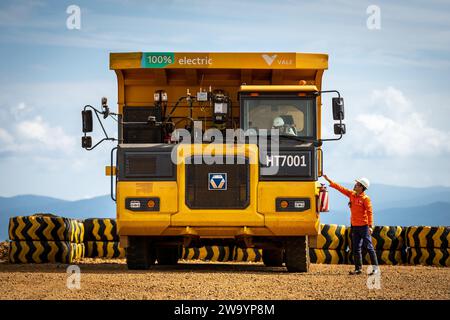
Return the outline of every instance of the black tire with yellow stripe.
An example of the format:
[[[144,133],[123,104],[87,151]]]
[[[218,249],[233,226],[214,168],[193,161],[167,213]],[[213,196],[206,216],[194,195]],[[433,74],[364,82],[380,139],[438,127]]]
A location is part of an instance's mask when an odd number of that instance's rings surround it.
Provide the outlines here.
[[[405,264],[407,259],[406,258],[406,250],[376,250],[377,259],[379,265],[396,265]],[[367,265],[371,264],[370,256],[364,249],[362,254],[363,260],[363,264]],[[354,256],[352,251],[347,251],[347,264],[354,264]]]
[[[408,227],[406,232],[407,246],[411,248],[433,248],[448,249],[450,241],[450,227],[446,226],[435,227],[425,226],[411,226],[413,227]]]
[[[397,226],[376,226],[373,228],[372,239],[372,243],[375,249],[379,251],[391,251],[404,250],[406,246],[405,235],[407,230],[403,227]],[[347,229],[347,238],[348,246],[352,251],[352,239],[351,241],[352,234],[351,227]]]
[[[84,256],[85,250],[84,244],[78,244],[65,241],[10,241],[9,260],[10,263],[65,263],[69,264],[81,260]]]
[[[183,248],[182,259],[187,260],[196,260],[211,261],[224,262],[233,260],[233,246],[205,246],[198,248]]]
[[[310,257],[310,261],[311,263],[322,264],[346,264],[346,252],[342,250],[322,249],[318,249],[310,248],[309,251]]]
[[[84,221],[85,235],[85,241],[102,241],[117,242],[119,241],[119,237],[117,228],[117,224],[115,219],[107,218],[99,219],[101,218],[91,218]]]
[[[446,267],[450,267],[450,248],[443,249],[439,248],[408,248],[407,258],[408,264],[417,265],[439,266]]]
[[[83,242],[84,234],[84,227],[82,223],[76,220],[56,216],[49,214],[35,214],[37,215],[11,217],[9,223],[9,238],[13,241],[67,241],[77,243]]]
[[[104,258],[113,259],[117,258],[121,259],[125,258],[126,254],[125,248],[120,247],[119,242],[109,241],[85,241],[86,248],[86,252],[85,256],[91,258]]]
[[[234,251],[233,260],[237,262],[261,262],[262,260],[262,249],[252,248],[242,248],[236,247]]]
[[[317,237],[317,244],[311,244],[309,248],[320,249],[345,250],[347,245],[346,230],[347,229],[345,225],[327,224],[322,224],[320,233]]]

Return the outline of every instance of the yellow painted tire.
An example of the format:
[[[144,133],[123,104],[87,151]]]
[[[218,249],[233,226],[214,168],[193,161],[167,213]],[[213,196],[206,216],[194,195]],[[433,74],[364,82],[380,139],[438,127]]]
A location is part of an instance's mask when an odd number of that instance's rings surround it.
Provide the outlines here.
[[[86,252],[84,243],[71,243],[72,255],[73,259],[78,261],[83,259],[85,256],[85,252]]]
[[[423,226],[413,226],[407,228],[406,236],[407,240],[407,246],[411,248],[435,248],[448,249],[450,241],[450,227],[446,226],[435,227]]]
[[[346,252],[342,250],[319,249],[310,248],[309,250],[310,260],[311,263],[320,264],[345,264],[346,262]]]
[[[236,247],[234,251],[233,260],[239,262],[261,262],[262,260],[262,249],[250,248],[246,248],[244,249]]]
[[[415,265],[426,265],[433,266],[450,267],[450,248],[443,249],[439,248],[408,248],[408,252],[407,257],[408,264]]]
[[[126,257],[126,253],[125,249],[120,246],[119,242],[107,241],[85,241],[86,249],[86,257],[93,258],[122,259]]]
[[[183,248],[182,259],[187,260],[194,260],[213,261],[224,262],[233,260],[233,246],[205,246],[200,248]]]
[[[102,219],[98,218],[92,218],[84,220],[85,236],[85,241],[111,241],[115,242],[119,241],[119,237],[117,228],[117,224],[115,219],[106,218]]]
[[[82,259],[84,254],[84,244],[77,244],[65,241],[10,241],[9,260],[10,263],[63,263],[70,264]]]
[[[311,245],[309,248],[320,249],[345,250],[347,246],[346,231],[346,225],[326,224],[322,224],[320,233],[317,237],[317,244]]]
[[[49,214],[35,214],[37,215],[11,217],[9,223],[9,238],[13,241],[67,241],[77,243],[83,242],[84,238],[84,227],[82,223],[74,219],[70,219],[56,216]]]

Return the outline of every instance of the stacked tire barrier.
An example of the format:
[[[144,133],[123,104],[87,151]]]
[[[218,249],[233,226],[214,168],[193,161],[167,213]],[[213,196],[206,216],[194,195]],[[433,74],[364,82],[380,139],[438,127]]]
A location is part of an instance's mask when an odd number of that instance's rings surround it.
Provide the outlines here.
[[[85,237],[86,257],[93,258],[106,258],[110,259],[121,258],[125,258],[126,253],[124,248],[120,247],[119,242],[119,236],[117,230],[116,220],[107,218],[102,219],[98,218],[91,218],[84,221],[85,233]]]
[[[85,255],[84,236],[84,227],[83,223],[77,220],[64,218],[49,214],[37,214],[30,216],[20,216],[10,218],[9,225],[9,237],[10,241],[9,258],[10,263],[71,263],[83,259]]]
[[[397,265],[406,263],[406,242],[405,240],[406,228],[397,226],[375,226],[373,229],[372,238],[372,242],[380,265]],[[351,239],[352,228],[350,226],[347,230],[347,241],[349,249],[347,257],[347,261],[350,265],[354,263],[353,246]],[[368,253],[363,249],[363,264],[371,264]]]
[[[338,225],[333,224],[329,225],[321,225],[321,231],[317,237],[317,243],[311,243],[309,251],[311,263],[326,264],[345,264],[347,255],[346,251],[347,247],[346,227],[343,225]]]
[[[30,216],[21,216],[10,218],[9,225],[9,262],[14,263],[73,263],[86,257],[95,258],[126,258],[125,249],[120,246],[116,220],[107,218],[103,219],[91,218],[82,222],[49,214],[37,214]],[[380,264],[395,265],[404,264],[415,265],[450,266],[450,227],[439,227],[417,226],[411,227],[389,226],[377,226],[373,228],[372,241]],[[330,264],[353,264],[352,242],[351,227],[331,224],[322,226],[316,242],[311,242],[309,251],[311,263]],[[217,262],[235,261],[240,262],[262,262],[262,250],[253,248],[244,249],[233,246],[206,246],[199,248],[184,248],[181,259],[190,260],[199,260]],[[370,264],[368,253],[363,251],[363,264]]]
[[[443,266],[450,267],[450,252],[449,248],[450,236],[450,227],[436,227],[416,226],[414,227],[408,227],[406,233],[407,244],[408,248],[407,253],[407,260],[408,264],[413,264]]]

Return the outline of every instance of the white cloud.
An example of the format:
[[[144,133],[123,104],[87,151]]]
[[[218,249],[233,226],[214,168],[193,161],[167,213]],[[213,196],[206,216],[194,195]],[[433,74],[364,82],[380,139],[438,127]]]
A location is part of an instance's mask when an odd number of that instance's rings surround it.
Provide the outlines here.
[[[33,108],[26,103],[24,102],[19,102],[11,107],[9,110],[9,115],[6,116],[8,117],[12,117],[14,121],[19,121],[29,116],[34,112]]]
[[[18,124],[17,129],[19,134],[23,137],[25,141],[36,142],[41,143],[46,149],[51,150],[57,150],[62,151],[66,153],[70,153],[73,149],[75,145],[74,138],[69,136],[65,134],[64,130],[59,126],[52,127],[43,121],[43,119],[39,116],[31,120],[23,121]]]
[[[5,129],[1,128],[0,129],[0,140],[2,145],[11,145],[13,143],[14,139]]]
[[[439,130],[433,127],[426,122],[424,115],[414,110],[413,105],[404,95],[401,91],[393,87],[389,87],[384,90],[374,90],[371,95],[370,112],[363,113],[356,116],[355,126],[353,130],[357,132],[353,136],[358,148],[358,153],[362,151],[365,156],[386,156],[390,157],[418,155],[425,156],[435,156],[444,153],[450,153],[450,132]]]
[[[0,152],[15,154],[28,154],[36,156],[40,154],[45,154],[50,151],[54,151],[67,155],[73,152],[75,145],[75,138],[66,134],[62,127],[58,126],[52,126],[43,120],[41,116],[38,116],[33,119],[21,121],[13,125],[9,132],[5,129],[0,129],[0,139],[3,143],[0,147]],[[53,152],[50,157],[56,157]]]

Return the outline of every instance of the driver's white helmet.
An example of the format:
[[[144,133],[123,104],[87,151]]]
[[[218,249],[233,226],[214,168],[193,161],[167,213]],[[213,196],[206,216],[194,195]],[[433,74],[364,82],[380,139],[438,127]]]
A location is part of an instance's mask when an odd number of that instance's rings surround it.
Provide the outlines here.
[[[273,121],[273,127],[280,127],[284,126],[284,120],[280,117],[276,117]]]

